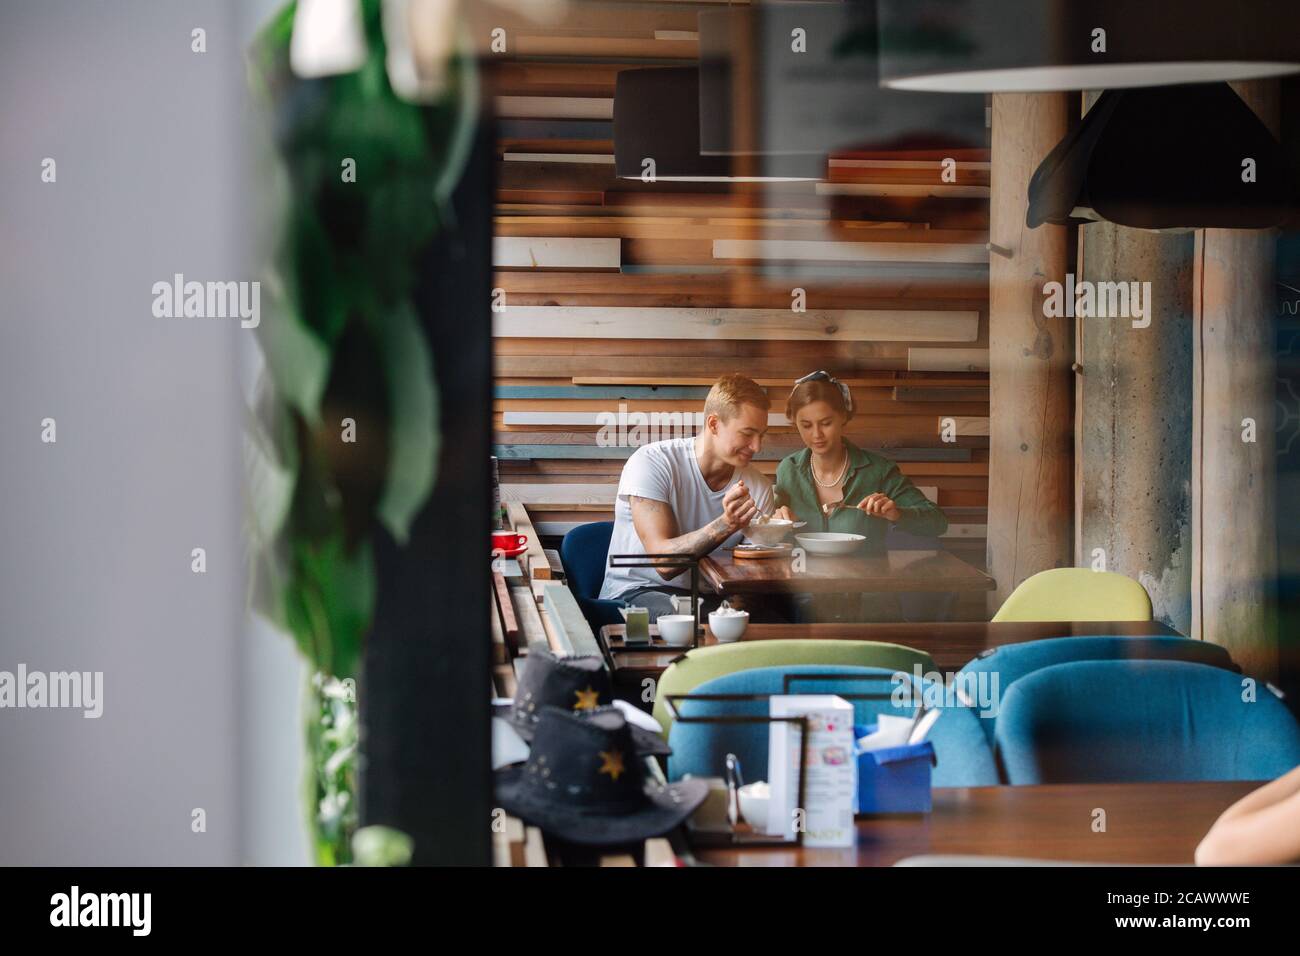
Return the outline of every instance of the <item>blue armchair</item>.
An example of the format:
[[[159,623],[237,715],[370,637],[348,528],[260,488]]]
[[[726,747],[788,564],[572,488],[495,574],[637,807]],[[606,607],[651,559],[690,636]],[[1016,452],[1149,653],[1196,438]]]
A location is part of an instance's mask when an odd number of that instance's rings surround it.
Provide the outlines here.
[[[598,596],[602,587],[613,528],[613,522],[594,522],[573,528],[563,538],[560,551],[561,560],[570,590],[575,596],[587,622],[596,633],[603,625],[623,623],[619,601],[601,600]]]

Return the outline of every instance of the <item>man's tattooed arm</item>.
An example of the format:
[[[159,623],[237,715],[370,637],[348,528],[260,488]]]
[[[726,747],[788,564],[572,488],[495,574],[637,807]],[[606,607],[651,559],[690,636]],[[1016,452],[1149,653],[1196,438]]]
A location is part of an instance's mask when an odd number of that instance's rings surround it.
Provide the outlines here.
[[[682,534],[678,532],[676,518],[669,504],[657,500],[633,496],[629,499],[635,529],[647,552],[651,554],[676,554],[700,557],[712,552],[737,530],[730,523],[725,513],[702,528]],[[663,569],[658,572],[664,580],[670,580],[681,573],[680,569]]]

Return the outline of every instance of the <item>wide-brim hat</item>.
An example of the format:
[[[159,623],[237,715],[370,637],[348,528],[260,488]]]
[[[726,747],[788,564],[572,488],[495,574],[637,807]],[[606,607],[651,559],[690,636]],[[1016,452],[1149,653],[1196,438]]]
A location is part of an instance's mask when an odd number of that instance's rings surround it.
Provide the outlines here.
[[[602,708],[590,713],[567,711],[548,706],[541,709],[527,762],[495,772],[496,800],[505,810],[554,837],[578,845],[610,845],[631,843],[666,833],[683,823],[707,796],[707,784],[702,780],[689,780],[667,785],[646,777],[642,757],[636,753],[629,724],[616,708]]]
[[[539,643],[530,646],[510,711],[504,715],[518,734],[526,741],[532,741],[539,715],[544,707],[551,706],[570,712],[590,711],[615,704],[610,675],[601,656],[591,655],[558,657],[544,645]],[[634,724],[628,724],[638,754],[660,756],[671,755],[671,748],[660,734]]]

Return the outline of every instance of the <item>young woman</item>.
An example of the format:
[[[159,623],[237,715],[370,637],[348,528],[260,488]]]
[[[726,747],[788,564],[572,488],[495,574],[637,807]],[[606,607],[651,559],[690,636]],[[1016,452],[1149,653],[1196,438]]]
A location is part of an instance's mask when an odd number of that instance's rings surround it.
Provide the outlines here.
[[[842,435],[853,413],[850,389],[822,370],[799,379],[789,397],[784,413],[795,424],[806,449],[790,454],[779,463],[776,481],[776,502],[779,516],[808,522],[808,530],[857,533],[865,536],[867,549],[882,550],[887,529],[891,524],[910,534],[925,537],[941,535],[949,526],[946,517],[888,458],[859,448]]]

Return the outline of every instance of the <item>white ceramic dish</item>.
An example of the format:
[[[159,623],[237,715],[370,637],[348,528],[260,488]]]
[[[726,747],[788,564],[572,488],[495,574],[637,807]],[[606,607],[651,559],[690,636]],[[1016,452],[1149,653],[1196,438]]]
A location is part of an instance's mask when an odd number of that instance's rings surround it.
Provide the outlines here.
[[[766,547],[770,547],[780,543],[789,533],[793,527],[794,522],[784,519],[772,519],[762,524],[752,524],[747,528],[745,533],[747,538],[754,543]]]
[[[731,643],[739,640],[745,631],[749,620],[749,613],[744,611],[728,615],[723,615],[715,611],[709,614],[709,627],[718,643]]]
[[[796,542],[810,554],[819,555],[846,555],[855,552],[866,539],[863,535],[848,533],[825,532],[823,533],[807,533],[796,535]]]
[[[765,781],[758,781],[739,788],[737,792],[741,815],[755,830],[766,833],[768,812],[770,801],[770,787]]]
[[[665,644],[672,646],[686,646],[690,645],[694,636],[695,620],[690,614],[674,614],[672,615],[660,615],[657,619],[659,635]]]

